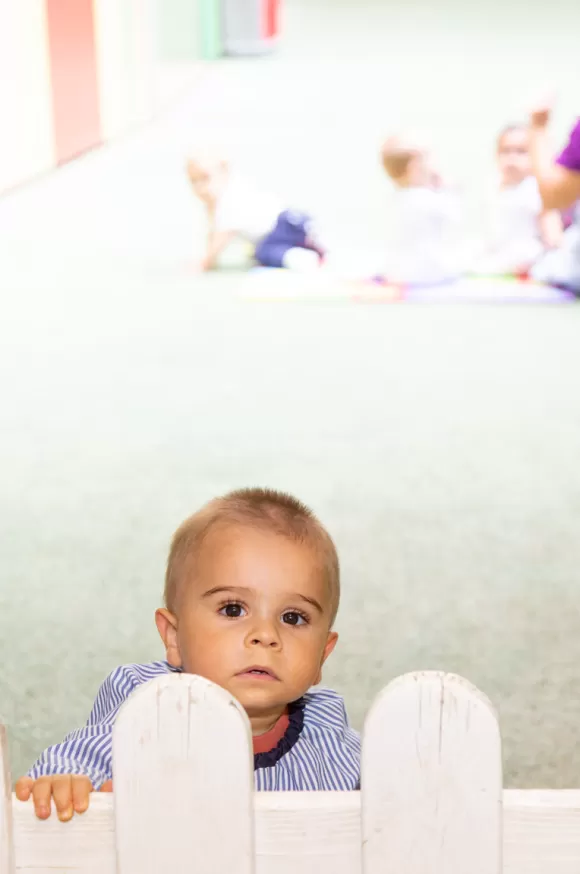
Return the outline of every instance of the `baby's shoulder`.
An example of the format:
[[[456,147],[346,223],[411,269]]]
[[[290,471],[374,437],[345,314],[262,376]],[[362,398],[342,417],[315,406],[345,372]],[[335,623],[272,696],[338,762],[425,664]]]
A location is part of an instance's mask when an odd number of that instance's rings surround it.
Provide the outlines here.
[[[112,670],[103,682],[99,691],[99,696],[113,697],[123,700],[137,687],[159,676],[176,672],[166,661],[156,661],[144,664],[136,663],[130,663],[118,666]]]
[[[310,690],[303,696],[304,708],[304,729],[306,733],[317,734],[321,732],[329,732],[339,735],[359,735],[350,726],[343,697],[335,691],[325,687],[318,687]]]

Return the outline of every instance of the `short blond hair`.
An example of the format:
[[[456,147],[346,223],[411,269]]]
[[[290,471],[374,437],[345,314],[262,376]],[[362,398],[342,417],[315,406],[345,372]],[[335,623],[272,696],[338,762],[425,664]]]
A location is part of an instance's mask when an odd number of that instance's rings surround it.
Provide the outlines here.
[[[217,152],[211,152],[207,150],[198,150],[188,155],[185,162],[186,173],[193,184],[199,176],[206,176],[211,177],[221,170],[225,170],[229,169],[229,163],[226,157]]]
[[[186,569],[190,568],[200,550],[207,535],[217,526],[244,526],[268,531],[285,537],[296,543],[308,547],[318,559],[330,594],[330,604],[331,626],[338,610],[340,595],[340,573],[338,556],[334,542],[322,524],[308,507],[290,495],[272,489],[248,488],[233,491],[211,501],[181,524],[172,538],[166,569],[164,597],[166,607],[172,612],[176,612],[179,591]]]
[[[381,160],[384,169],[391,179],[396,181],[402,178],[407,172],[410,164],[412,160],[420,155],[422,151],[417,145],[399,136],[391,136],[385,140],[381,149]]]

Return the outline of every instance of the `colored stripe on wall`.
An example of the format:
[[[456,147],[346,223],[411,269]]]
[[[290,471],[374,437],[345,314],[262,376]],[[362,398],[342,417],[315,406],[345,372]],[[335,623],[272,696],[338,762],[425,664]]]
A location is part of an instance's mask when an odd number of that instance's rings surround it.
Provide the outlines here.
[[[278,0],[264,0],[266,8],[265,13],[264,31],[263,36],[268,39],[275,37],[278,31]]]
[[[46,0],[46,7],[54,119],[54,128],[57,162],[61,163],[100,143],[101,135],[93,10],[92,0]]]
[[[201,40],[200,50],[201,56],[204,60],[214,60],[218,58],[223,54],[222,35],[222,12],[220,0],[199,0],[198,8],[197,12],[200,20]]]

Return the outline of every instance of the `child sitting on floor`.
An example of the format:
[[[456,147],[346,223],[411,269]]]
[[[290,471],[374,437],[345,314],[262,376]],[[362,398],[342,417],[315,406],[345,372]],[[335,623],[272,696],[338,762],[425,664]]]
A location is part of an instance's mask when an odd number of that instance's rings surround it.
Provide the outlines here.
[[[561,241],[563,230],[562,218],[556,210],[544,210],[536,180],[532,174],[529,131],[526,125],[515,124],[507,126],[500,132],[497,142],[498,187],[491,202],[489,237],[485,253],[476,262],[475,269],[477,273],[492,274],[527,274],[545,250],[557,247]]]
[[[427,148],[413,137],[391,136],[383,145],[381,153],[383,168],[396,187],[395,219],[396,237],[393,254],[387,267],[387,279],[394,283],[417,284],[437,284],[457,278],[462,271],[462,257],[460,253],[461,211],[459,199],[455,193],[444,186],[433,166]]]
[[[222,686],[240,702],[248,714],[254,738],[255,787],[260,790],[353,790],[359,786],[360,737],[349,727],[342,698],[330,689],[310,689],[320,682],[322,666],[335,647],[338,635],[332,629],[339,602],[339,562],[332,538],[310,510],[290,496],[269,490],[247,488],[214,500],[184,522],[174,535],[168,558],[165,585],[165,607],[156,611],[156,623],[166,651],[166,661],[119,667],[110,674],[99,691],[87,725],[46,750],[16,788],[17,797],[24,802],[32,796],[38,817],[49,818],[53,798],[60,820],[67,821],[88,808],[90,791],[109,787],[112,779],[112,729],[119,707],[139,685],[155,677],[175,670],[198,674]]]
[[[194,192],[205,208],[208,224],[208,236],[206,250],[202,263],[202,270],[209,270],[216,267],[220,256],[231,242],[241,238],[251,244],[256,261],[263,266],[283,268],[300,271],[309,271],[320,266],[324,256],[324,251],[315,238],[312,217],[305,212],[286,209],[274,198],[258,190],[235,173],[226,159],[200,153],[189,158],[186,165],[189,180]]]

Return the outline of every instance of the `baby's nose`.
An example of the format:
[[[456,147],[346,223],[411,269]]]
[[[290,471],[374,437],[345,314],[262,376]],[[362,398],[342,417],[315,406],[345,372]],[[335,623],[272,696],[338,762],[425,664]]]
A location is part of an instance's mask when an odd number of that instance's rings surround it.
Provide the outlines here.
[[[253,629],[249,636],[251,645],[259,645],[277,647],[281,641],[275,624],[270,622],[264,622]]]

